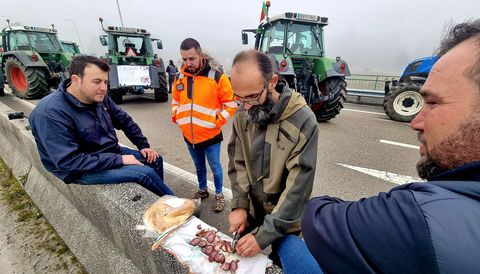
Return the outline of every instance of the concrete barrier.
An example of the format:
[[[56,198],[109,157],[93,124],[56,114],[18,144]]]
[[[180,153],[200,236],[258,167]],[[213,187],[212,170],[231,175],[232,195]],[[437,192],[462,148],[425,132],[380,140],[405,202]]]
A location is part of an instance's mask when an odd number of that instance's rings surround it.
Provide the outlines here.
[[[27,119],[8,120],[8,114],[11,109],[0,102],[0,155],[23,186],[28,194],[89,273],[189,273],[188,268],[163,250],[151,251],[150,247],[153,242],[151,238],[143,238],[143,232],[135,230],[135,226],[142,223],[143,211],[159,197],[136,184],[130,183],[115,185],[97,185],[93,186],[67,185],[45,170],[40,160],[33,137],[30,130]],[[230,204],[226,201],[226,209],[220,214],[212,214],[213,198],[209,197],[200,207],[201,219],[224,233],[228,233],[227,220]],[[164,181],[181,197],[188,197],[198,187],[180,178],[174,174],[166,172]]]

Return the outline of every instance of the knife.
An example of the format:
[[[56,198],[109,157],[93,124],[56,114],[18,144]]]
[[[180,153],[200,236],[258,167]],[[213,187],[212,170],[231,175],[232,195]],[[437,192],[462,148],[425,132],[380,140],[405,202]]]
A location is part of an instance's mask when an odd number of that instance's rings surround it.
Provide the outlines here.
[[[238,237],[239,239],[240,233],[238,232],[238,228],[233,234],[233,238],[231,246],[234,251],[235,249],[235,248],[238,242]]]

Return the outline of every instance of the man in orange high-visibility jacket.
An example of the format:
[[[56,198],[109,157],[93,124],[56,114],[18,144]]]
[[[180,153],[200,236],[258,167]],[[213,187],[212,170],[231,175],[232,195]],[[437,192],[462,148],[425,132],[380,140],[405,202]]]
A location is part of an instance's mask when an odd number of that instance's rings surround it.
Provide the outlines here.
[[[187,38],[180,44],[180,53],[183,61],[183,65],[173,84],[172,91],[173,97],[171,105],[172,111],[172,121],[178,124],[182,132],[189,151],[195,166],[200,189],[192,197],[204,199],[208,197],[206,160],[207,158],[214,177],[215,193],[214,212],[218,213],[224,210],[224,197],[222,192],[223,182],[223,173],[220,161],[220,150],[223,137],[221,129],[228,119],[234,115],[237,105],[233,98],[233,91],[228,77],[216,69],[212,68],[202,52],[200,45],[195,39]]]

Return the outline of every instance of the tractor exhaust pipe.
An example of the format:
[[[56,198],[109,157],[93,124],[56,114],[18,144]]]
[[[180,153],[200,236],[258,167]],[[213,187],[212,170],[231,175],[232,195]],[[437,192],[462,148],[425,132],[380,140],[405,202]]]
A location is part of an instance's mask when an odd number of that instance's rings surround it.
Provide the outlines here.
[[[102,29],[105,30],[104,26],[103,25],[103,18],[101,17],[99,17],[99,20],[101,24]]]

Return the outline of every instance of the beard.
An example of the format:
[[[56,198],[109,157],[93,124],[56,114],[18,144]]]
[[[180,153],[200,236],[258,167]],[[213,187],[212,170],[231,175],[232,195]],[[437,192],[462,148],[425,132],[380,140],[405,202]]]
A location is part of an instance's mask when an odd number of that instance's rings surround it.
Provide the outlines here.
[[[428,152],[428,148],[425,155],[417,164],[417,171],[419,176],[423,179],[427,179],[460,166],[480,160],[480,137],[480,112],[477,112],[467,121],[461,124],[458,131],[453,135],[442,141]],[[418,133],[420,142],[424,142],[421,133]]]
[[[256,124],[260,127],[265,127],[270,122],[271,118],[271,110],[272,110],[275,103],[272,98],[272,96],[271,92],[268,92],[267,96],[263,104],[251,106],[250,109],[247,110],[247,114],[246,119],[250,122]]]

